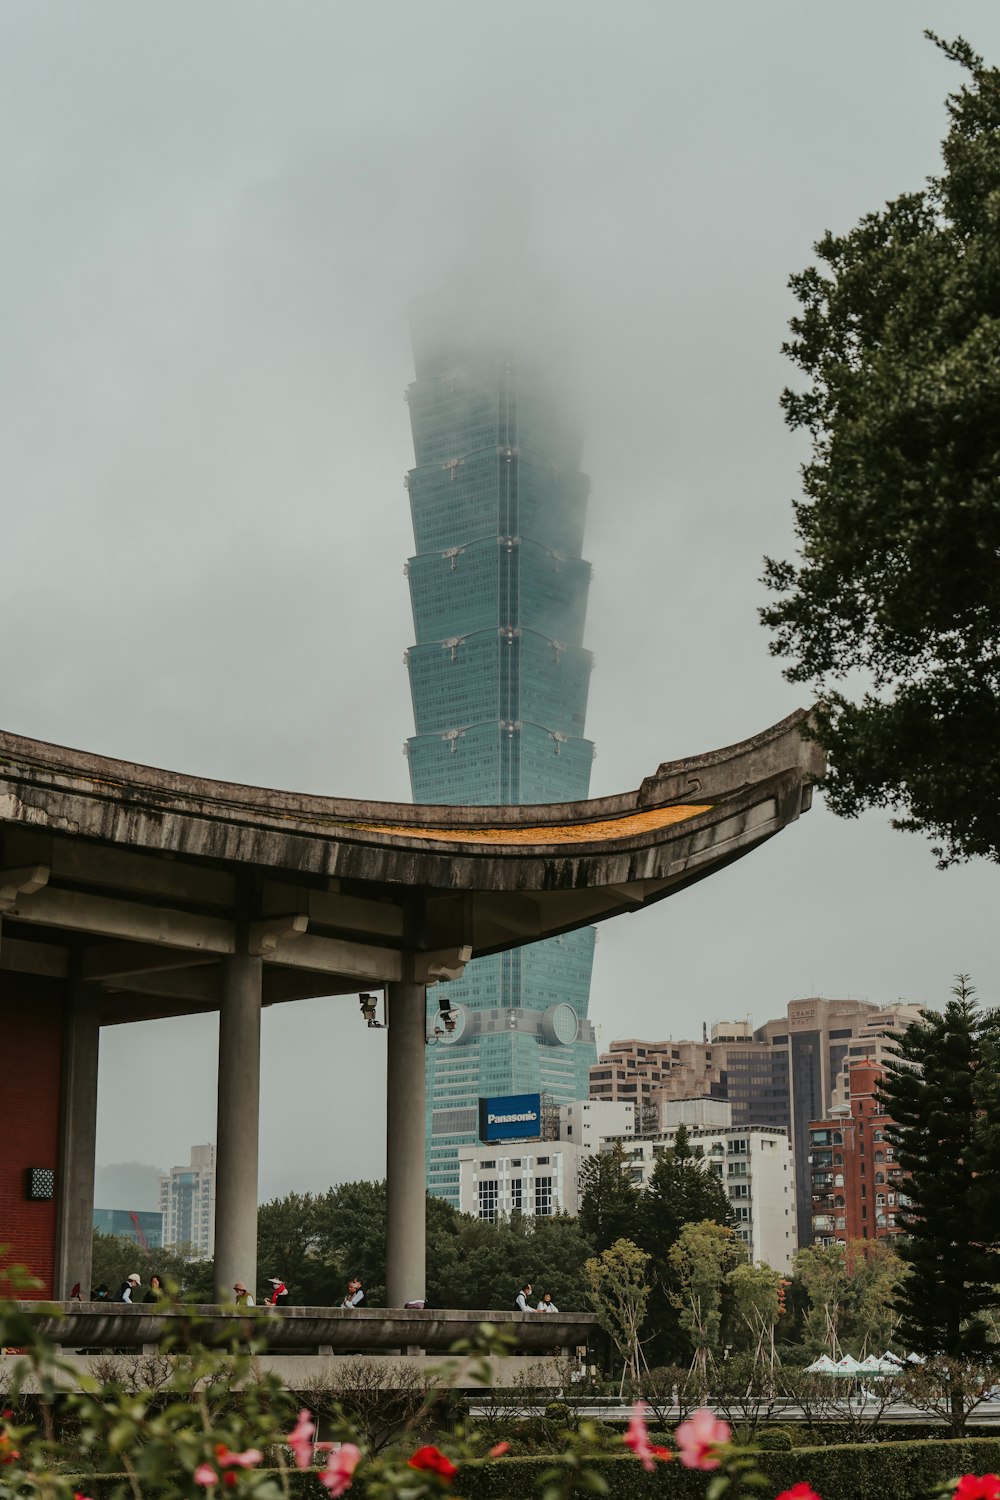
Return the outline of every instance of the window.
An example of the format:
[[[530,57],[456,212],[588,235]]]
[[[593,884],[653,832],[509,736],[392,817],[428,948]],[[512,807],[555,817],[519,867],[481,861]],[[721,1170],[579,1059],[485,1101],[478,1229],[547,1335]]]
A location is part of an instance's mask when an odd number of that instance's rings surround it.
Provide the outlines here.
[[[479,1219],[494,1223],[497,1217],[498,1183],[496,1179],[481,1181],[478,1186],[479,1208]]]
[[[538,1156],[536,1164],[540,1166],[550,1164],[550,1157],[546,1156]]]
[[[480,1170],[496,1169],[496,1161],[495,1160],[483,1160],[480,1164]]]
[[[535,1178],[535,1216],[547,1216],[552,1214],[552,1178],[548,1176]]]
[[[511,1207],[512,1211],[521,1211],[523,1206],[522,1183],[522,1178],[515,1178],[511,1180]]]

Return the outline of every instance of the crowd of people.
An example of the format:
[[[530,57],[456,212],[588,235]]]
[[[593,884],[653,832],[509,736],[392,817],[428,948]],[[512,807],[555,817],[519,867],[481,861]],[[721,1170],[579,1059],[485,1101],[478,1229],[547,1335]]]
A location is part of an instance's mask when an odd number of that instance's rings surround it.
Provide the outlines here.
[[[101,1283],[91,1291],[91,1301],[112,1301],[131,1305],[140,1301],[145,1304],[153,1304],[170,1298],[159,1274],[151,1273],[149,1287],[141,1298],[142,1283],[139,1274],[132,1272],[123,1282],[113,1297],[106,1283]],[[526,1282],[517,1290],[512,1309],[517,1312],[558,1313],[559,1310],[548,1291],[542,1293],[536,1304],[532,1306],[533,1289],[531,1282]],[[271,1275],[268,1279],[271,1290],[263,1305],[275,1308],[285,1307],[289,1302],[289,1291],[283,1277]],[[357,1309],[365,1304],[366,1297],[361,1277],[354,1277],[349,1282],[341,1306],[346,1309]],[[233,1284],[234,1300],[237,1307],[252,1307],[256,1305],[254,1296],[240,1279]],[[83,1300],[78,1282],[70,1295],[75,1300]],[[425,1307],[427,1302],[406,1305]]]

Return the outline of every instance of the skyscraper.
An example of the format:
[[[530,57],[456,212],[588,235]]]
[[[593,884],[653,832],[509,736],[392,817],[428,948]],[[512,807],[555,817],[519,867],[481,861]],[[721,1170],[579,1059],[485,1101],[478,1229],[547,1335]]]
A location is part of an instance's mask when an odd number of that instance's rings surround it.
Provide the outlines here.
[[[412,793],[422,803],[490,805],[574,801],[588,797],[593,745],[583,735],[592,658],[582,643],[591,568],[581,555],[589,484],[580,469],[580,435],[566,415],[545,361],[524,335],[511,336],[505,297],[495,287],[491,299],[480,290],[427,299],[413,314],[415,380],[407,390],[416,464],[407,477],[416,551],[407,564],[416,642],[406,653],[416,731],[407,744]],[[457,1025],[428,1048],[428,1181],[430,1191],[459,1203],[458,1146],[477,1140],[479,1097],[539,1092],[559,1102],[588,1096],[588,1069],[595,1057],[593,1029],[586,1018],[594,945],[592,928],[530,947],[477,960],[447,989]],[[433,989],[429,999],[429,1033],[441,999]]]

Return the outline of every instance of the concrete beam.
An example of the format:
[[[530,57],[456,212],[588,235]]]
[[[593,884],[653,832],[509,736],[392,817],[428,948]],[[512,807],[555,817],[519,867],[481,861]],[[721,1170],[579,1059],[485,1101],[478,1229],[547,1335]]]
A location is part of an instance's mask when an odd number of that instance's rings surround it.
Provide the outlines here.
[[[205,955],[201,960],[186,950],[158,945],[126,941],[118,943],[97,945],[83,951],[80,961],[80,977],[84,980],[106,981],[186,969],[200,963],[213,963],[217,961],[217,954]]]
[[[473,951],[470,944],[459,947],[414,955],[415,977],[418,982],[424,984],[447,981],[453,981],[461,978],[466,964],[471,960]]]
[[[365,936],[402,939],[404,932],[404,915],[400,906],[390,901],[380,901],[278,881],[265,881],[263,887],[263,909],[265,914],[287,911],[301,911],[307,914],[312,924]]]
[[[229,907],[233,902],[235,885],[232,873],[200,863],[186,863],[182,860],[85,843],[57,834],[47,834],[28,829],[12,828],[6,834],[8,858],[49,864],[54,879],[75,883],[105,886],[143,894]]]
[[[100,987],[108,993],[125,992],[143,996],[153,996],[217,1004],[222,994],[222,965],[218,960],[210,964],[168,971],[136,974],[116,980],[103,981]]]
[[[233,953],[233,923],[224,919],[199,915],[171,908],[139,904],[81,892],[48,888],[19,898],[7,914],[18,921],[112,937],[223,955]]]
[[[56,943],[39,943],[3,936],[0,942],[0,970],[34,974],[46,977],[65,978],[69,972],[68,950]]]
[[[403,957],[401,951],[335,938],[320,937],[307,933],[294,939],[278,938],[266,956],[269,963],[358,979],[363,984],[376,985],[401,978]]]

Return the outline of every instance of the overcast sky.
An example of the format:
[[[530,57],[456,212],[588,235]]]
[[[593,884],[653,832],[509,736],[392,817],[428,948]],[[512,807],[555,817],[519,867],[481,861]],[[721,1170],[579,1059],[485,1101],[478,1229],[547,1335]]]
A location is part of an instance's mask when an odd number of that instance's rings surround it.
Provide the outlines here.
[[[842,229],[937,169],[947,94],[961,76],[922,36],[923,27],[965,35],[991,62],[1000,59],[1000,9],[993,0],[715,0],[354,3],[6,1],[0,13],[0,299],[0,448],[6,637],[0,657],[0,724],[10,731],[178,770],[303,791],[409,800],[403,741],[413,728],[402,653],[413,637],[402,564],[413,548],[402,475],[413,462],[403,389],[413,377],[406,310],[411,299],[515,241],[558,292],[579,344],[574,389],[593,486],[585,552],[595,567],[586,639],[596,656],[587,729],[597,745],[593,794],[631,789],[661,761],[745,738],[805,701],[782,677],[756,619],[763,554],[788,555],[801,442],[784,428],[777,399],[792,370],[779,351],[792,305],[786,284],[825,228]],[[940,1003],[959,969],[997,1000],[997,869],[983,864],[938,873],[926,840],[893,832],[882,814],[841,823],[820,806],[758,853],[674,899],[601,929],[590,1009],[601,1035],[686,1036],[721,1016],[766,1019],[803,994]],[[287,1005],[265,1013],[261,1196],[384,1171],[384,1035],[364,1029],[351,998]],[[210,1018],[114,1028],[103,1034],[99,1161],[174,1164],[214,1132],[216,1023]]]

